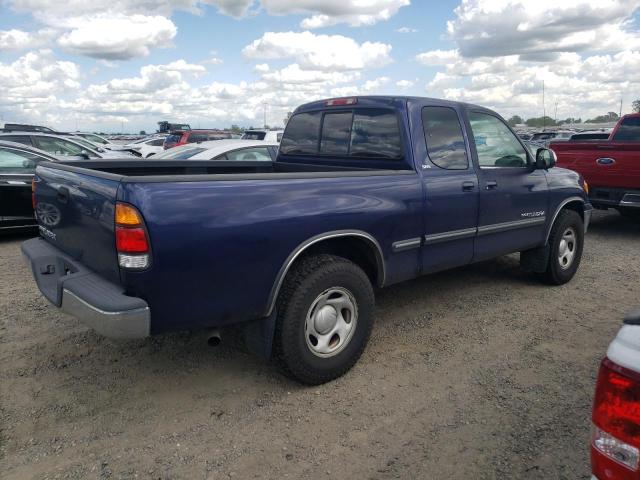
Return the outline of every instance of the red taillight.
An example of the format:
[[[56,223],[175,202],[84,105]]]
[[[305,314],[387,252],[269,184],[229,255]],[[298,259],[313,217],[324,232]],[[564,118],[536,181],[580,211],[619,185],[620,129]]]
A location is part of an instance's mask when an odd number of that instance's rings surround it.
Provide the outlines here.
[[[149,249],[145,231],[143,228],[135,228],[116,226],[116,245],[118,252],[125,253],[146,253]]]
[[[325,103],[326,106],[340,106],[353,105],[357,103],[357,98],[339,98],[335,99],[327,100]]]
[[[611,479],[640,479],[640,374],[624,368],[605,358],[601,363],[594,400],[592,419],[595,428],[592,443],[592,471],[600,480]]]
[[[142,217],[135,207],[131,205],[117,202],[115,212],[115,230],[116,248],[120,267],[127,269],[143,269],[148,267],[150,262],[150,246],[146,230],[143,223]]]

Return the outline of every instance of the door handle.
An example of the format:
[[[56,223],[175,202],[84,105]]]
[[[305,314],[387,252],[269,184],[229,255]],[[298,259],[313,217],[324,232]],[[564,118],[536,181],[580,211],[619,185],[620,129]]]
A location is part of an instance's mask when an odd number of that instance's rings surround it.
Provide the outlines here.
[[[612,150],[616,148],[615,145],[606,145],[600,144],[595,148],[603,150]]]
[[[58,189],[57,196],[57,200],[61,203],[66,204],[68,201],[69,195],[69,191],[67,187],[62,186]]]
[[[611,165],[615,164],[615,160],[612,158],[604,157],[602,158],[598,158],[596,161],[597,164],[602,165]]]
[[[498,185],[497,182],[498,181],[487,181],[486,184],[486,189],[489,190],[496,189]]]
[[[465,191],[473,191],[475,187],[475,183],[472,181],[466,181],[462,183],[462,190]]]

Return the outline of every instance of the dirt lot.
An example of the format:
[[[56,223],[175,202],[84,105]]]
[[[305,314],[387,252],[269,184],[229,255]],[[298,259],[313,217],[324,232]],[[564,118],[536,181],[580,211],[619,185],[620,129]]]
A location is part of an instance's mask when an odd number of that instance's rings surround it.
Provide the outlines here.
[[[519,269],[516,255],[398,285],[379,293],[377,323],[368,349],[354,369],[343,378],[321,387],[305,388],[282,377],[277,369],[229,345],[211,348],[196,334],[182,334],[122,343],[105,340],[50,306],[39,294],[19,255],[20,236],[0,239],[0,377],[1,399],[0,477],[4,479],[61,478],[247,479],[252,478],[587,478],[590,403],[597,366],[624,313],[640,303],[640,227],[612,213],[596,213],[582,263],[576,279],[564,287],[545,288]]]

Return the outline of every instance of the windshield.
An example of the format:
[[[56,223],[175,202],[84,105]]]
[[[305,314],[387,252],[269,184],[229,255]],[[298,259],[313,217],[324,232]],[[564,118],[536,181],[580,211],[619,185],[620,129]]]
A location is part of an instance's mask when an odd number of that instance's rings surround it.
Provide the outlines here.
[[[103,144],[108,144],[109,142],[101,137],[97,135],[93,134],[80,134],[78,135],[89,140],[96,143]]]
[[[264,140],[266,135],[266,132],[254,131],[247,131],[242,135],[241,139],[252,140]]]

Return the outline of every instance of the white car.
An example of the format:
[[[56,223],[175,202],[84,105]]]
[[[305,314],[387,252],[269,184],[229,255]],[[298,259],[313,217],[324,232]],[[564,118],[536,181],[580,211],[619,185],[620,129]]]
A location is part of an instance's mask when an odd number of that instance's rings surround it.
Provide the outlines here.
[[[166,135],[152,135],[154,136],[147,137],[123,144],[112,144],[111,150],[116,151],[131,151],[138,152],[143,158],[147,158],[150,154],[154,155],[163,151],[163,145]],[[144,148],[144,155],[142,151]]]
[[[266,161],[270,162],[274,161],[278,150],[278,143],[258,140],[226,139],[221,140],[209,141],[198,143],[191,143],[172,148],[161,153],[153,157],[155,159],[194,160]]]
[[[283,134],[283,130],[252,129],[253,130],[245,130],[241,138],[241,139],[246,140],[259,140],[269,142],[280,142]]]
[[[163,143],[164,145],[164,137],[154,137],[142,141],[129,144],[130,150],[139,152],[142,158],[148,158],[157,154],[164,152]]]
[[[593,402],[591,455],[592,479],[599,480],[633,480],[640,479],[640,309],[626,316],[623,326],[609,346],[606,356],[601,364],[596,387],[595,397]]]

